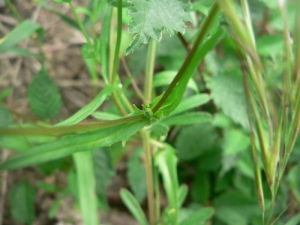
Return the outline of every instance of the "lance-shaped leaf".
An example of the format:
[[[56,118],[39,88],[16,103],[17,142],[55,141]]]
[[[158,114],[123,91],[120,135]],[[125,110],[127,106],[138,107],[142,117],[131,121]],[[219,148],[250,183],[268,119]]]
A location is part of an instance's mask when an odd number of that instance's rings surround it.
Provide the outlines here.
[[[148,119],[143,117],[139,117],[129,122],[122,123],[118,125],[115,125],[88,132],[76,134],[65,136],[55,141],[44,144],[40,146],[36,146],[30,150],[12,157],[0,164],[0,169],[12,169],[40,163],[64,157],[80,151],[89,150],[102,147],[111,145],[116,142],[121,141],[125,142],[130,137],[141,129],[149,123]]]
[[[126,50],[126,54],[132,53],[135,49],[139,48],[143,44],[147,44],[151,38],[157,41],[160,41],[162,36],[162,30],[165,28],[171,36],[177,31],[183,33],[185,32],[185,25],[184,21],[190,20],[190,16],[188,12],[191,6],[188,0],[131,0],[132,6],[128,9],[128,14],[133,17],[129,24],[128,33],[131,34],[136,33],[135,37]]]

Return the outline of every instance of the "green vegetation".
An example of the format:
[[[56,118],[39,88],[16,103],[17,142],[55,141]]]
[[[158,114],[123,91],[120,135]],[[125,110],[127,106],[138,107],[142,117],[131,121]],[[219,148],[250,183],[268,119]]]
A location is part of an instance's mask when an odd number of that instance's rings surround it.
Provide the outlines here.
[[[55,0],[59,4],[68,4],[73,14],[71,18],[54,9],[43,0],[36,3],[58,15],[62,21],[82,32],[86,40],[81,51],[94,85],[94,99],[75,114],[57,123],[55,119],[63,104],[59,90],[48,74],[46,57],[40,48],[43,44],[43,28],[32,20],[22,19],[10,1],[5,1],[20,23],[0,41],[0,53],[13,52],[25,57],[35,57],[43,65],[28,87],[28,99],[31,110],[39,118],[36,122],[23,120],[11,109],[5,106],[5,98],[13,90],[8,89],[0,93],[0,146],[18,153],[0,163],[0,170],[13,169],[34,165],[47,174],[60,170],[68,174],[68,186],[62,191],[54,185],[43,182],[39,187],[51,192],[61,192],[62,198],[69,193],[78,201],[85,225],[101,224],[97,209],[109,210],[105,188],[115,174],[114,167],[126,151],[133,151],[127,163],[127,176],[131,190],[122,189],[120,195],[125,205],[141,225],[189,225],[212,224],[216,225],[277,224],[297,225],[300,221],[300,198],[300,166],[300,141],[298,133],[300,122],[300,13],[300,1],[242,0],[237,3],[231,0],[208,1],[204,0],[133,0],[128,2],[120,0],[90,0],[88,5],[76,9],[71,0]],[[25,180],[14,186],[10,193],[11,214],[16,220],[31,224],[35,217],[33,206],[35,191],[29,181]],[[37,53],[18,47],[18,43],[29,37],[41,52]],[[129,64],[128,79],[118,72],[123,59]],[[161,191],[162,187],[168,201],[167,207],[161,208]],[[56,200],[49,212],[49,216],[54,216],[61,199]],[[147,214],[141,207],[141,202],[147,199]],[[137,85],[135,79],[143,77],[143,88]],[[97,118],[97,122],[84,122],[87,117]],[[128,34],[122,32],[129,18]],[[68,156],[72,156],[72,163],[66,166]],[[139,97],[142,103],[133,102],[133,97]],[[17,203],[20,197],[24,201],[24,205]],[[105,84],[100,91],[99,80]],[[98,21],[101,21],[101,33],[98,29]],[[79,17],[84,13],[84,21]],[[139,146],[133,145],[133,139]]]

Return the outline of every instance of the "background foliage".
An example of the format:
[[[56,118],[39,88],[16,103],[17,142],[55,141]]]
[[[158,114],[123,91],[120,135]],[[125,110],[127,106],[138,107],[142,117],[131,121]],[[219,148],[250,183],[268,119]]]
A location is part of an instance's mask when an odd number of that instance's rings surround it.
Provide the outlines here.
[[[298,163],[300,159],[299,117],[300,63],[300,16],[295,15],[300,6],[297,1],[281,1],[259,0],[235,2],[231,1],[181,0],[163,0],[105,1],[91,0],[85,5],[74,7],[72,0],[56,0],[60,4],[68,4],[73,16],[63,14],[46,1],[40,0],[35,3],[59,16],[60,20],[80,32],[86,41],[82,46],[81,53],[93,84],[93,99],[78,111],[67,118],[60,118],[58,114],[63,103],[59,89],[47,70],[47,58],[41,49],[37,53],[18,46],[25,38],[30,39],[32,45],[40,46],[44,44],[44,28],[30,19],[21,18],[11,2],[7,0],[6,4],[19,21],[18,25],[0,40],[0,54],[11,53],[38,60],[40,67],[28,87],[27,99],[35,121],[26,119],[26,115],[15,113],[6,100],[14,90],[8,87],[0,92],[0,146],[14,153],[0,164],[1,170],[35,166],[46,176],[60,171],[67,176],[66,186],[62,188],[42,180],[34,184],[25,179],[13,185],[9,193],[10,214],[17,221],[32,224],[37,215],[34,209],[35,190],[41,189],[60,195],[49,209],[49,217],[55,217],[60,203],[68,195],[72,195],[78,204],[85,225],[95,225],[101,223],[97,210],[111,210],[106,188],[112,178],[117,175],[116,166],[125,160],[128,185],[120,190],[120,196],[128,209],[140,224],[198,225],[203,224],[229,225],[258,224],[300,224],[300,180]],[[270,116],[265,116],[265,107],[270,111]],[[104,83],[103,87],[99,88],[99,82]],[[246,14],[248,6],[250,14]]]

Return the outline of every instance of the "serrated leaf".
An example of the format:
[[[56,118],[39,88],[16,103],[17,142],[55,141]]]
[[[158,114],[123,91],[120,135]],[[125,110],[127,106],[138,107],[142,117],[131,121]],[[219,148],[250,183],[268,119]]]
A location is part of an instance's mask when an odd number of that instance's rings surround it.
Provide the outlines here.
[[[17,220],[21,222],[24,222],[31,225],[35,218],[34,199],[35,201],[35,191],[29,182],[26,180],[27,181],[22,181],[18,183],[10,190],[9,195],[10,210],[13,217]]]
[[[73,159],[76,167],[77,183],[79,195],[79,202],[84,224],[87,225],[99,225],[99,220],[97,210],[97,198],[95,198],[95,192],[96,184],[93,163],[92,153],[89,151],[85,151],[81,152],[73,153]]]
[[[27,97],[28,95],[29,104],[34,114],[41,118],[52,118],[56,116],[59,112],[62,104],[60,94],[57,87],[55,83],[49,76],[45,66],[44,65],[34,78],[29,87]]]
[[[63,121],[62,121],[55,125],[56,126],[74,125],[75,124],[81,121],[87,117],[97,109],[100,107],[100,106],[106,99],[115,89],[115,87],[111,86],[107,86],[89,103],[78,111],[73,115],[67,119]]]
[[[230,129],[226,129],[224,133],[224,140],[222,148],[223,152],[222,157],[222,167],[221,174],[224,174],[237,164],[239,156],[243,151],[247,150],[247,149],[250,145],[250,141],[248,136],[241,131],[240,130]]]
[[[145,198],[147,194],[147,184],[145,179],[146,175],[145,168],[144,168],[141,156],[142,152],[143,154],[143,149],[141,148],[137,148],[131,155],[128,161],[127,166],[127,177],[132,191],[138,202],[142,202]]]
[[[70,135],[65,136],[55,141],[51,142],[35,147],[25,152],[12,157],[5,161],[0,164],[0,169],[12,169],[40,163],[64,157],[79,151],[90,150],[101,147],[108,146],[116,142],[121,141],[125,142],[130,137],[149,123],[149,120],[145,118],[140,118],[133,121],[107,127],[101,129],[88,132]]]
[[[20,42],[31,35],[33,32],[39,30],[37,29],[42,29],[39,24],[36,23],[30,20],[25,20],[22,22],[9,33],[4,37],[2,41],[0,39],[0,54],[6,52],[14,47]]]
[[[100,148],[102,149],[97,149],[93,150],[93,154],[96,182],[96,191],[98,198],[100,202],[99,203],[100,208],[104,210],[108,210],[108,206],[106,196],[106,188],[111,179],[115,176],[115,171],[113,166],[111,157],[109,153],[105,148]]]
[[[219,76],[214,76],[210,77],[207,81],[207,85],[211,90],[211,96],[214,102],[225,114],[231,118],[236,122],[242,125],[243,127],[248,128],[247,108],[245,95],[242,77],[238,71],[231,71],[227,72],[217,75]]]
[[[122,189],[120,193],[122,200],[135,218],[136,218],[140,225],[148,225],[148,223],[145,215],[141,207],[138,202],[135,198],[128,190],[124,189]]]
[[[189,0],[131,0],[132,6],[128,9],[128,14],[133,17],[129,24],[128,32],[129,34],[136,33],[135,37],[126,50],[127,55],[131,53],[138,48],[143,44],[147,44],[151,38],[157,41],[160,41],[162,37],[162,30],[165,28],[171,36],[176,32],[184,33],[186,25],[185,26],[184,21],[190,20],[190,16],[188,12],[187,12],[191,7]]]
[[[175,143],[175,148],[176,146],[178,156],[180,160],[191,160],[196,158],[208,151],[211,150],[214,146],[218,136],[214,128],[210,123],[202,123],[204,124],[200,124],[184,127],[182,128],[177,137]]]

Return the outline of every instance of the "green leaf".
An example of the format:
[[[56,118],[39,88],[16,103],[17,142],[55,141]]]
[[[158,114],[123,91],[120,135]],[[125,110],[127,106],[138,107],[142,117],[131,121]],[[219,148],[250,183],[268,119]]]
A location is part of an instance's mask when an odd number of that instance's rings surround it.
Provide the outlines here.
[[[169,126],[180,125],[184,125],[199,124],[203,123],[210,122],[212,118],[210,114],[202,112],[189,112],[187,113],[181,114],[179,115],[169,116],[162,119],[162,120],[160,121]]]
[[[297,214],[288,220],[285,224],[286,225],[296,225],[300,223],[300,213],[297,213]]]
[[[149,120],[145,118],[140,118],[133,121],[116,125],[111,126],[88,132],[70,135],[65,136],[55,141],[51,142],[35,147],[25,152],[12,157],[5,161],[0,164],[0,169],[12,169],[40,163],[64,157],[80,151],[90,150],[101,147],[108,146],[116,142],[121,141],[125,142],[130,137],[141,129],[149,123]]]
[[[100,106],[106,99],[115,89],[115,87],[111,86],[107,86],[88,104],[82,108],[72,116],[65,120],[60,122],[54,126],[59,126],[72,125],[76,124],[81,121],[83,120],[91,114],[100,107]]]
[[[249,137],[240,130],[234,129],[226,129],[224,133],[224,140],[222,148],[223,152],[222,157],[222,167],[221,174],[223,174],[227,172],[233,167],[235,167],[238,161],[239,157],[239,155],[248,149],[250,145],[250,142]]]
[[[95,198],[95,192],[96,184],[94,172],[92,153],[89,151],[85,151],[83,152],[78,152],[73,155],[73,159],[75,163],[77,178],[77,182],[79,193],[79,200],[81,212],[83,217],[83,221],[85,225],[98,225],[99,221],[97,209],[97,198]]]
[[[202,123],[204,124],[200,124],[184,127],[182,128],[178,135],[175,142],[176,149],[178,150],[177,153],[180,160],[191,160],[196,158],[200,156],[214,147],[218,136],[214,127],[209,123]]]
[[[155,117],[157,118],[161,118],[163,116],[167,116],[177,108],[177,107],[180,103],[183,95],[185,91],[189,80],[192,76],[199,63],[204,57],[218,42],[223,35],[224,31],[221,29],[214,34],[208,38],[204,42],[197,50],[197,51],[192,59],[187,66],[187,67],[184,72],[174,85],[171,90],[165,98],[165,95],[167,92],[162,96],[160,101],[163,101],[159,108],[155,113]],[[177,74],[174,80],[176,79],[176,77],[180,74]],[[159,101],[158,104],[160,103]]]
[[[58,89],[55,83],[49,76],[45,66],[44,65],[41,69],[33,79],[29,87],[28,92],[28,98],[30,106],[32,110],[38,117],[43,118],[52,118],[56,116],[59,112],[62,104],[60,94]]]
[[[43,61],[44,57],[44,56],[40,54],[29,51],[29,50],[16,47],[14,47],[9,50],[7,52],[16,54],[20,56],[27,57],[29,56],[34,57],[38,59],[42,59]]]
[[[0,102],[7,96],[11,93],[13,89],[12,88],[8,88],[6,89],[0,93]]]
[[[182,205],[184,202],[187,196],[188,192],[188,186],[184,184],[180,185],[180,186],[178,190],[178,195],[179,207],[182,206]]]
[[[189,216],[178,224],[183,225],[205,225],[206,221],[211,217],[212,217],[213,213],[214,213],[214,209],[211,207],[206,207],[197,210],[189,214]]]
[[[0,105],[0,127],[5,127],[9,126],[12,122],[12,119],[10,113],[7,108],[8,107],[3,106],[5,105]]]
[[[96,192],[99,200],[99,204],[100,208],[104,210],[108,210],[108,206],[106,196],[106,190],[107,186],[111,180],[115,175],[115,171],[113,166],[111,157],[109,151],[104,148],[99,148],[101,149],[97,149],[93,150],[93,158],[94,166],[96,181]]]
[[[8,51],[14,47],[20,42],[31,35],[33,32],[39,30],[37,29],[42,29],[39,24],[36,23],[30,20],[25,20],[22,22],[9,33],[2,39],[2,42],[0,38],[0,54]]]
[[[119,115],[107,112],[101,112],[97,111],[93,113],[92,114],[92,115],[94,118],[106,121],[111,120],[119,119],[122,117]]]
[[[162,30],[165,28],[171,36],[176,32],[185,33],[185,27],[184,21],[190,20],[190,16],[187,11],[191,8],[191,6],[188,0],[167,0],[163,1],[157,0],[131,0],[132,6],[128,9],[128,14],[133,17],[129,24],[128,32],[129,34],[136,33],[133,40],[130,44],[126,51],[127,55],[131,53],[142,45],[148,43],[151,38],[157,41],[160,41],[162,37]]]
[[[35,218],[34,199],[35,201],[35,191],[31,185],[27,180],[18,183],[10,190],[9,195],[10,210],[13,217],[17,220],[21,222],[24,222],[31,225]]]
[[[168,86],[172,81],[176,75],[177,73],[177,71],[164,71],[162,72],[157,73],[154,75],[153,86],[154,87]],[[196,93],[199,92],[196,82],[192,79],[190,79],[187,85],[187,87],[188,87],[195,91]]]
[[[257,216],[261,216],[260,208],[258,204],[256,199],[252,196],[248,197],[240,194],[235,191],[231,191],[225,193],[218,196],[214,199],[213,204],[216,210],[215,216],[226,224],[231,225],[237,225],[235,224],[243,225],[247,225],[250,218]]]
[[[147,194],[147,184],[145,179],[146,175],[145,168],[144,168],[141,156],[142,156],[143,150],[142,148],[137,148],[131,155],[128,161],[127,166],[127,176],[130,186],[131,189],[134,195],[138,202],[142,202],[145,198]]]
[[[158,168],[160,172],[162,175],[164,188],[168,199],[169,206],[168,208],[172,210],[173,214],[173,219],[172,217],[173,223],[171,224],[177,224],[178,219],[179,207],[179,197],[178,192],[179,188],[177,172],[177,158],[175,154],[175,151],[172,146],[165,144],[164,143],[165,148],[161,151],[158,152],[155,156],[155,164]]]
[[[268,35],[260,36],[257,40],[257,49],[259,54],[263,56],[274,56],[279,54],[283,52],[284,48],[284,39],[283,35],[279,34],[270,34],[272,35]]]
[[[211,189],[209,173],[207,172],[200,172],[202,173],[197,173],[196,177],[194,177],[194,178],[191,189],[191,196],[193,200],[193,201],[203,203],[201,204],[205,204],[209,198],[210,196],[210,191]]]
[[[236,122],[242,125],[243,127],[248,128],[247,108],[245,95],[242,77],[239,71],[229,71],[216,76],[212,76],[207,79],[207,85],[211,90],[211,96],[215,104],[220,108],[221,108],[224,113],[231,118]]]
[[[198,95],[194,95],[187,98],[182,99],[182,100],[178,106],[170,115],[171,116],[172,114],[172,116],[188,110],[198,107],[205,104],[206,103],[210,100],[210,96],[207,94],[196,94]]]
[[[129,191],[125,189],[121,189],[121,190],[120,194],[123,201],[134,217],[136,218],[140,225],[148,225],[148,223],[145,215],[141,207],[138,202],[135,198]]]

